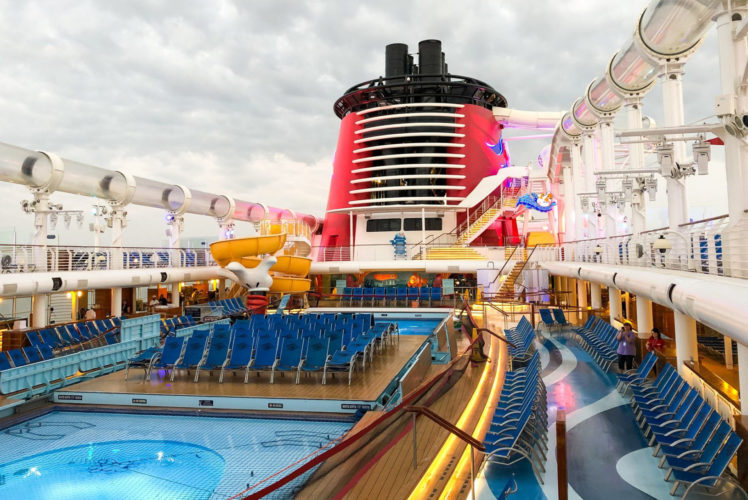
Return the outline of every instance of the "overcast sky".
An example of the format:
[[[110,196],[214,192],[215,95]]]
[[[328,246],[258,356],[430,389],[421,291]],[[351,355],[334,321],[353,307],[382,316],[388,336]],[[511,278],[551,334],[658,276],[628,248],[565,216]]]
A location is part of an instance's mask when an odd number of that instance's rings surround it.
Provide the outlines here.
[[[512,108],[535,110],[567,110],[592,79],[601,75],[608,60],[632,34],[637,17],[647,3],[640,1],[415,1],[389,0],[375,2],[260,0],[244,1],[24,1],[0,0],[0,142],[55,152],[66,158],[218,193],[323,216],[339,122],[332,110],[333,102],[352,85],[384,73],[384,45],[403,41],[416,53],[419,39],[441,38],[451,72],[484,80],[503,93]],[[719,91],[716,43],[713,28],[699,52],[687,63],[684,84],[687,123],[713,114],[714,97]],[[126,245],[159,244],[165,240],[162,211],[132,207],[124,241]],[[19,201],[29,196],[24,187],[0,184],[3,211],[0,232],[5,241],[14,226],[23,240],[32,230],[32,219],[20,210]],[[712,202],[688,182],[692,216],[724,214],[724,201]],[[510,144],[512,160],[518,165],[534,161],[545,140]],[[217,225],[207,218],[187,217],[186,236],[217,236]],[[646,99],[644,110],[662,124],[659,85]],[[90,199],[54,194],[69,209],[90,209]],[[83,244],[92,239],[88,234],[74,232],[61,237],[61,244]],[[720,152],[715,152],[711,178],[722,190]],[[666,198],[662,179],[658,207]]]

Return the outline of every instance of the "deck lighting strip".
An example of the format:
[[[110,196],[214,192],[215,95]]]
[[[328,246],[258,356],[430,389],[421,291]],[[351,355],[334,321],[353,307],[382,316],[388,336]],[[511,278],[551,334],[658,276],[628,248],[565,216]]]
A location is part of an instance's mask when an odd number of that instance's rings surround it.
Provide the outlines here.
[[[460,443],[456,435],[450,434],[444,443],[442,447],[421,479],[409,496],[409,500],[421,499],[430,497],[429,487],[432,487],[432,479],[437,479],[446,468],[450,457],[453,456],[455,448]],[[490,364],[486,363],[481,377],[471,398],[456,425],[458,428],[462,429],[466,422],[472,415],[474,408],[477,404],[488,375]],[[494,346],[497,341],[493,340],[489,352],[489,358],[491,358],[494,350]]]

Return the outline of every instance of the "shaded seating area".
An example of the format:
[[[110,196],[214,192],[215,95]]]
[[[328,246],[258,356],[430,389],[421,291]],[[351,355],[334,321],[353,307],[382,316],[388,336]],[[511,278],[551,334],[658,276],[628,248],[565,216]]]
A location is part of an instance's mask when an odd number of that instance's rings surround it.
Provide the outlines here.
[[[693,388],[678,373],[672,365],[667,364],[654,380],[643,377],[630,381],[631,403],[639,426],[645,438],[649,439],[649,445],[653,447],[653,455],[661,457],[659,467],[667,470],[665,481],[672,481],[671,495],[675,495],[681,486],[686,486],[696,481],[703,482],[704,478],[715,478],[722,475],[743,441],[723,417]]]
[[[609,370],[617,360],[617,342],[616,337],[618,330],[607,322],[594,316],[590,316],[584,326],[571,329],[572,334],[578,342],[590,355],[603,370]]]
[[[483,442],[486,447],[487,460],[493,463],[508,467],[522,460],[528,460],[537,479],[542,484],[542,475],[545,471],[545,463],[548,450],[547,439],[547,429],[548,425],[546,388],[539,374],[540,368],[539,354],[535,352],[524,367],[507,372],[498,405],[494,411],[489,429]]]
[[[404,306],[417,302],[420,306],[440,306],[442,299],[442,288],[438,287],[345,287],[338,296],[339,305],[360,306],[360,307],[389,306],[393,307]]]
[[[145,380],[156,370],[167,370],[172,381],[179,371],[194,372],[194,381],[198,382],[202,372],[219,372],[219,383],[224,381],[227,373],[243,373],[245,384],[252,371],[259,376],[264,372],[270,372],[269,382],[274,383],[278,375],[292,374],[298,384],[302,374],[320,373],[323,384],[337,372],[347,373],[349,385],[357,369],[365,370],[367,365],[386,354],[386,348],[394,343],[397,325],[390,323],[374,323],[373,314],[339,314],[326,313],[298,315],[254,315],[231,324],[221,322],[199,325],[187,329],[187,335],[167,336],[164,347],[152,353],[141,353],[131,359],[127,366],[145,368]]]
[[[53,326],[44,329],[31,331],[30,346],[0,354],[0,392],[23,398],[49,393],[54,390],[87,378],[125,368],[127,360],[138,352],[158,343],[160,318],[154,315],[128,319],[116,322],[109,320],[97,320],[87,322],[88,331],[73,324]],[[98,332],[97,342],[81,342],[83,346],[76,348],[76,344],[62,342],[62,334],[66,333],[74,340],[76,335],[93,335],[94,331]],[[110,331],[99,329],[111,327]]]
[[[529,352],[532,348],[535,337],[535,331],[527,318],[524,315],[520,320],[515,328],[509,329],[505,329],[504,332],[507,338],[515,347],[509,345],[509,353],[514,361],[519,361],[526,360],[529,356]]]
[[[120,339],[120,326],[121,322],[119,318],[110,318],[99,320],[93,320],[57,325],[50,325],[44,328],[25,332],[26,339],[30,345],[22,348],[15,349],[0,353],[0,371],[6,366],[3,362],[7,362],[7,368],[19,367],[71,354],[85,350],[118,343]]]

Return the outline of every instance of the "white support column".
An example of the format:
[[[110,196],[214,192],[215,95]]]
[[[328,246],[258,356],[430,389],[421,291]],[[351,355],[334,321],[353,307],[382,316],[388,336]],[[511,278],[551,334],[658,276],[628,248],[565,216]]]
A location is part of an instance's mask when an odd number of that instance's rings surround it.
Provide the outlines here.
[[[733,368],[733,352],[732,339],[727,336],[723,336],[724,346],[724,356],[725,364],[726,368],[731,369]]]
[[[574,222],[575,232],[575,240],[580,241],[585,239],[584,226],[584,217],[581,202],[581,197],[577,194],[585,191],[585,182],[583,174],[582,165],[581,146],[579,141],[575,140],[572,144],[571,149],[571,176],[574,193],[572,218]]]
[[[666,64],[663,68],[663,72],[660,76],[662,80],[662,89],[665,126],[679,126],[684,124],[684,112],[682,82],[683,71],[682,64]],[[667,177],[668,214],[669,228],[674,231],[679,231],[679,225],[688,222],[688,218],[686,194],[685,179],[679,178]],[[675,162],[681,163],[685,162],[685,142],[676,140],[673,145],[673,158]]]
[[[585,192],[591,192],[595,191],[594,172],[595,159],[593,130],[583,132],[583,139],[584,176],[585,182]],[[594,214],[587,219],[589,230],[587,236],[589,238],[598,238],[598,233],[597,216]]]
[[[234,236],[234,230],[235,224],[231,218],[222,219],[224,218],[216,218],[219,226],[219,240],[223,240],[232,239]]]
[[[683,362],[691,360],[698,364],[698,348],[696,330],[696,321],[691,317],[674,310],[675,328],[675,336],[677,363],[678,372],[683,376]]]
[[[564,241],[574,241],[577,237],[577,233],[575,216],[577,212],[577,209],[581,210],[581,206],[577,207],[579,203],[575,188],[572,171],[573,167],[566,164],[562,170],[562,176],[564,188]],[[572,151],[576,150],[578,156],[578,147],[572,146]]]
[[[637,326],[639,338],[649,338],[653,325],[653,313],[652,302],[639,294],[636,299]]]
[[[591,300],[591,306],[593,310],[598,310],[602,308],[602,292],[601,285],[598,283],[590,282]]]
[[[33,263],[37,272],[47,272],[47,220],[49,209],[49,194],[45,191],[34,191],[35,205],[34,221],[33,252]],[[48,296],[44,294],[32,296],[32,327],[38,328],[46,326],[47,322]]]
[[[633,234],[639,234],[646,229],[646,201],[645,196],[640,186],[635,181],[634,188],[635,197],[629,205],[630,209],[630,221]],[[630,129],[638,129],[642,127],[641,98],[632,96],[626,99],[626,115],[627,127]],[[643,151],[643,145],[639,143],[634,144],[629,144],[629,168],[632,170],[637,170],[642,168],[644,164]]]
[[[182,265],[181,260],[180,247],[181,249],[181,233],[184,227],[184,218],[182,215],[176,214],[170,212],[167,216],[167,232],[169,237],[170,259],[169,267],[178,267]]]
[[[745,39],[738,41],[734,40],[735,27],[738,22],[732,20],[733,11],[725,11],[718,15],[716,19],[719,50],[720,78],[720,88],[722,95],[734,99],[737,106],[737,113],[740,114],[740,103],[737,99],[740,92],[740,85],[746,63],[745,58]],[[743,216],[743,211],[746,207],[746,175],[745,169],[748,165],[741,165],[741,140],[731,135],[727,135],[724,140],[725,161],[728,209],[728,213],[733,223]],[[728,122],[732,120],[732,115],[724,117]]]
[[[123,208],[117,205],[112,205],[110,213],[110,218],[112,226],[112,241],[113,253],[110,267],[114,270],[123,269],[124,265],[123,261],[122,238],[123,231],[126,226],[126,213]],[[122,315],[122,288],[111,288],[111,296],[110,315],[117,317]]]
[[[585,309],[588,307],[586,287],[586,281],[579,279],[577,279],[577,297],[578,305],[581,309]]]
[[[739,385],[738,389],[740,393],[741,408],[748,408],[748,347],[740,343],[737,344],[738,359],[738,363]]]
[[[600,135],[600,157],[601,161],[600,170],[605,171],[609,171],[616,170],[615,157],[615,132],[612,117],[604,117],[600,122],[598,126]],[[605,221],[605,237],[612,237],[617,235],[617,226],[618,208],[609,198],[604,209],[601,207]]]
[[[619,289],[612,287],[608,287],[609,297],[610,321],[611,325],[613,325],[615,319],[621,317],[621,293]]]

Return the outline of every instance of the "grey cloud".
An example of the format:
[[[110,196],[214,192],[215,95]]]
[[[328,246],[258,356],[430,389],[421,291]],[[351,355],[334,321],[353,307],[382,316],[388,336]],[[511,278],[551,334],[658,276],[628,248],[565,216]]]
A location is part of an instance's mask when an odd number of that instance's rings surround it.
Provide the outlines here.
[[[515,108],[565,110],[603,70],[610,57],[632,33],[636,19],[645,2],[534,1],[530,2],[389,0],[375,2],[327,1],[155,1],[109,2],[44,0],[24,2],[0,0],[0,60],[4,61],[0,76],[0,141],[57,152],[80,161],[111,168],[129,168],[133,173],[323,215],[339,121],[332,112],[332,104],[349,86],[383,74],[385,44],[397,41],[408,43],[415,53],[419,39],[442,38],[451,72],[478,78],[495,86]],[[684,93],[690,105],[704,95],[714,95],[715,51],[702,49],[689,63]],[[511,144],[512,159],[519,164],[534,160],[545,141]],[[711,113],[712,102],[693,106],[694,119]],[[662,108],[654,95],[646,100],[647,112],[657,115]],[[190,223],[186,231],[208,231],[213,222]],[[20,188],[0,185],[0,194]]]

